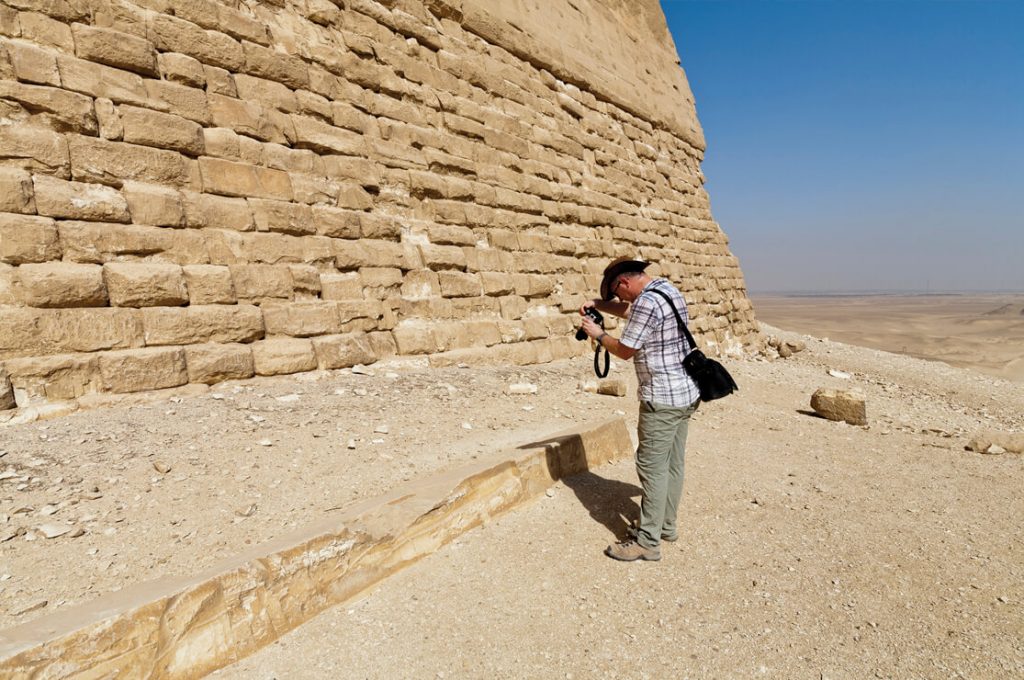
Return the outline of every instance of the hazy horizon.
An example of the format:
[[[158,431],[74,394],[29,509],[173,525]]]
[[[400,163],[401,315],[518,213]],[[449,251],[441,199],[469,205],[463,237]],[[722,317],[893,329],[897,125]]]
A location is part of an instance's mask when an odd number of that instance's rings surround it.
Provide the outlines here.
[[[708,147],[703,166],[714,216],[730,239],[752,294],[825,293],[1024,292],[1024,208],[1020,207],[1024,175],[1024,52],[1020,40],[1024,4],[998,1],[785,2],[726,0],[661,0],[668,23],[695,96]]]

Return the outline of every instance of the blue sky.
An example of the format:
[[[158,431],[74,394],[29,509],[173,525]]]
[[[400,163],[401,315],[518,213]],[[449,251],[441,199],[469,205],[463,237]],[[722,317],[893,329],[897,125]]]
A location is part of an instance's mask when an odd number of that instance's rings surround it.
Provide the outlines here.
[[[714,215],[729,237],[752,293],[800,292],[1024,290],[1024,0],[759,0],[660,0],[691,86],[708,144],[704,167]]]

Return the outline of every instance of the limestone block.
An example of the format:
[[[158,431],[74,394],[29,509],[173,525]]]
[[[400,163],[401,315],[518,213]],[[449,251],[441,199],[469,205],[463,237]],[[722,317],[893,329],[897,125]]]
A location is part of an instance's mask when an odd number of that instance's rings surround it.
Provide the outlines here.
[[[204,140],[205,153],[209,156],[226,159],[241,160],[241,154],[239,136],[232,129],[218,127],[216,128],[204,128],[202,132]]]
[[[57,57],[57,63],[63,88],[98,98],[105,98],[119,104],[124,103],[142,106],[147,104],[148,96],[143,78],[136,74],[89,61],[62,54]]]
[[[263,141],[277,143],[287,143],[288,139],[284,131],[277,125],[269,110],[264,109],[258,100],[244,100],[212,94],[208,98],[213,125],[231,130],[239,134],[247,135]]]
[[[282,83],[292,89],[309,88],[309,77],[307,65],[299,58],[247,42],[243,42],[245,62],[243,70],[247,73],[273,81]]]
[[[0,167],[0,213],[20,213],[31,214],[36,212],[31,175],[27,172],[16,168],[8,168]]]
[[[239,74],[233,77],[238,92],[227,96],[237,97],[247,101],[257,101],[268,107],[289,113],[297,110],[298,106],[295,94],[286,86],[280,83],[243,74]]]
[[[123,126],[116,108],[111,100],[106,98],[97,98],[94,104],[96,117],[98,125],[100,137],[107,140],[117,141],[123,139]]]
[[[77,262],[97,263],[145,257],[153,260],[183,264],[201,264],[210,262],[206,244],[201,234],[186,231],[134,225],[64,221],[58,224],[58,230],[63,247],[65,259]]]
[[[316,225],[314,221],[313,212],[310,206],[282,201],[259,199],[247,199],[258,231],[271,231],[289,234],[302,235],[316,233]]]
[[[204,64],[203,68],[206,80],[207,91],[212,94],[218,94],[230,97],[235,97],[239,94],[236,86],[235,77],[227,70],[206,64]]]
[[[369,194],[360,186],[352,183],[344,183],[338,185],[338,190],[337,201],[339,207],[352,209],[362,211],[370,210],[373,206],[373,201]],[[370,233],[365,233],[364,236],[370,237]],[[382,229],[382,233],[386,233]]]
[[[227,266],[207,265],[185,265],[183,269],[191,305],[228,304],[234,304],[236,299],[230,271]]]
[[[427,232],[430,242],[439,245],[471,246],[475,245],[477,238],[473,231],[467,227],[452,225],[441,224],[430,226]]]
[[[434,335],[432,328],[420,320],[409,319],[399,323],[392,331],[399,355],[428,354],[440,351],[441,347]]]
[[[201,128],[197,123],[178,116],[130,106],[120,106],[119,111],[123,127],[123,138],[124,142],[173,150],[193,156],[197,156],[205,152],[205,146]]]
[[[1019,433],[991,430],[983,430],[975,434],[966,445],[966,450],[974,451],[980,453],[998,455],[1002,453],[1011,453],[1020,454],[1024,453],[1024,433]]]
[[[291,185],[287,172],[208,157],[203,157],[198,160],[205,192],[233,196],[265,198],[289,201],[293,198]]]
[[[151,20],[149,25],[151,38],[160,51],[178,52],[194,57],[200,62],[232,71],[241,71],[244,63],[244,54],[241,46],[237,41],[218,31],[204,30],[193,23],[163,14],[157,14]]]
[[[211,121],[211,115],[206,93],[201,89],[167,81],[155,80],[145,80],[144,84],[149,100],[148,106],[161,108],[204,126],[209,125]]]
[[[811,408],[824,418],[835,421],[844,421],[853,425],[867,425],[865,398],[856,392],[837,390],[818,389],[811,397]]]
[[[72,25],[76,54],[79,58],[100,63],[150,76],[158,76],[156,51],[149,41],[129,34],[105,28],[99,28],[76,23]]]
[[[44,173],[67,178],[70,174],[70,164],[68,146],[65,136],[49,130],[23,125],[1,125],[0,130],[0,165]]]
[[[98,307],[107,305],[107,292],[104,284],[101,267],[93,265],[86,265],[58,262],[57,263],[25,264],[18,268],[18,292],[24,304],[34,307],[52,308],[69,307]]]
[[[222,344],[210,343],[185,347],[186,362],[189,381],[195,383],[213,384],[226,380],[251,378],[255,372],[251,346],[236,344]]]
[[[50,309],[10,308],[0,315],[0,355],[15,356],[37,355],[67,352],[88,352],[106,349],[139,346],[141,342],[141,326],[134,310],[102,309]]]
[[[48,218],[7,213],[0,213],[0,262],[15,265],[30,263],[39,263],[61,259],[62,252],[58,239],[58,232],[54,221]]]
[[[391,331],[377,331],[366,334],[373,355],[378,360],[387,357],[393,356],[398,353],[397,346]]]
[[[513,295],[499,298],[499,305],[501,317],[505,319],[520,319],[526,313],[528,306],[527,301],[521,297]]]
[[[59,87],[61,84],[59,72],[57,66],[56,53],[38,47],[29,43],[15,40],[4,41],[0,47],[6,46],[8,56],[17,79],[26,82],[48,85]]]
[[[127,201],[132,222],[144,225],[178,227],[185,226],[185,213],[182,197],[180,192],[172,188],[130,181],[123,184],[122,191]]]
[[[284,304],[264,304],[262,308],[267,335],[286,335],[294,337],[307,337],[341,332],[341,322],[337,305],[331,302],[297,302]]]
[[[97,391],[101,388],[98,369],[98,358],[92,355],[72,354],[57,355],[7,360],[5,364],[13,391],[22,406],[45,401],[69,400]]]
[[[186,222],[188,226],[194,228],[208,227],[216,229],[228,229],[238,231],[250,231],[254,229],[255,225],[249,205],[245,198],[234,198],[190,192],[183,193]]]
[[[309,298],[318,298],[322,289],[319,272],[316,267],[311,265],[299,264],[291,264],[288,266],[292,277],[294,291],[297,296],[301,294]]]
[[[335,335],[313,338],[312,343],[321,369],[336,369],[352,367],[358,364],[370,364],[377,360],[377,356],[367,334],[360,333]]]
[[[334,303],[343,326],[354,320],[366,319],[374,321],[380,319],[383,314],[383,307],[381,302],[377,300],[342,300]]]
[[[16,19],[12,16],[9,21],[17,24],[20,29],[20,38],[40,44],[56,48],[61,51],[74,52],[74,42],[71,29],[65,22],[56,20],[44,14],[33,11],[27,11],[19,14]],[[5,32],[0,28],[0,33]]]
[[[30,112],[46,114],[56,122],[55,126],[62,131],[73,131],[89,134],[96,134],[98,126],[91,99],[83,95],[56,88],[0,80],[0,99],[14,100]]]
[[[360,237],[360,213],[322,205],[314,205],[312,209],[312,220],[317,233],[329,237],[343,239],[356,239]]]
[[[6,369],[0,364],[0,411],[12,409],[17,406],[14,390],[10,380]]]
[[[363,299],[363,293],[362,283],[358,274],[354,272],[348,273],[320,274],[321,296],[323,300],[342,300]]]
[[[37,211],[41,215],[51,217],[91,221],[103,221],[126,222],[130,219],[127,202],[120,192],[105,185],[68,181],[44,175],[35,175],[33,179]]]
[[[188,186],[192,179],[192,169],[183,157],[171,151],[74,135],[68,135],[72,175],[75,180],[86,181],[119,186],[125,181],[132,180],[176,186]]]
[[[145,262],[109,262],[103,265],[103,275],[112,306],[127,307],[170,306],[188,304],[188,295],[182,269],[179,265]]]
[[[197,88],[205,88],[207,83],[205,70],[202,63],[190,56],[171,52],[158,54],[158,67],[162,77],[166,80]]]
[[[255,265],[231,265],[230,270],[235,291],[240,300],[260,300],[270,298],[291,299],[293,291],[293,285],[290,270],[286,267],[270,265],[257,264]]]
[[[393,239],[398,240],[402,232],[402,225],[396,218],[386,215],[362,212],[360,216],[361,233],[364,238],[380,239],[385,240]]]
[[[365,287],[380,288],[396,288],[402,283],[403,279],[402,271],[398,268],[384,267],[364,267],[359,270],[359,274],[363,284]]]
[[[313,370],[317,367],[317,360],[311,341],[307,339],[287,338],[263,340],[253,343],[252,348],[256,375],[273,375],[288,374]]]
[[[208,342],[250,342],[264,337],[263,316],[259,307],[251,305],[196,305],[182,308],[166,307],[150,307],[142,311],[144,341],[147,346],[166,345],[184,345]]]
[[[367,155],[366,143],[363,135],[347,130],[335,127],[322,121],[302,115],[292,114],[291,119],[296,139],[295,147],[306,148],[322,154],[339,154],[347,156],[363,156]]]
[[[420,300],[441,296],[441,286],[438,274],[430,269],[421,269],[407,272],[403,280],[401,288],[401,298],[408,300]]]
[[[431,270],[454,269],[465,269],[466,265],[466,258],[462,248],[453,246],[428,245],[420,246],[420,251],[424,262]]]
[[[481,281],[477,275],[457,271],[441,270],[438,274],[441,292],[444,297],[472,297],[481,295],[483,292]]]
[[[484,294],[488,295],[501,296],[511,294],[514,290],[514,284],[513,277],[508,274],[496,272],[481,272],[480,276],[483,286]]]
[[[182,385],[188,382],[184,350],[180,348],[147,348],[106,352],[99,355],[99,369],[105,390],[117,393],[126,393],[169,388]]]

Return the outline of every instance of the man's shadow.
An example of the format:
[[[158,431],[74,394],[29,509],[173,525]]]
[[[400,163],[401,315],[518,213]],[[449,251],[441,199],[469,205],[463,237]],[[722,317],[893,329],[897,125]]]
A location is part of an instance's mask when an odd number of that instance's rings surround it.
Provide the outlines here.
[[[625,539],[627,535],[627,528],[639,522],[639,505],[631,499],[641,496],[642,490],[636,485],[602,477],[588,470],[578,474],[562,478],[562,482],[574,492],[580,502],[593,519],[605,526],[618,539]]]

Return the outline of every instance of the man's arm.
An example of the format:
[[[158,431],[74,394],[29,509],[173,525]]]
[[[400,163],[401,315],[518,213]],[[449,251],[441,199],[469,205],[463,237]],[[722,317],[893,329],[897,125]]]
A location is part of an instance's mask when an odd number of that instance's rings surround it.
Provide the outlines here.
[[[581,315],[585,314],[585,310],[590,307],[595,307],[599,312],[611,314],[620,318],[627,318],[629,307],[629,303],[618,301],[606,301],[595,299],[581,305],[580,311]]]
[[[626,360],[630,360],[634,355],[636,350],[624,344],[616,338],[604,332],[597,337],[599,344],[606,348],[608,352],[621,359]]]

